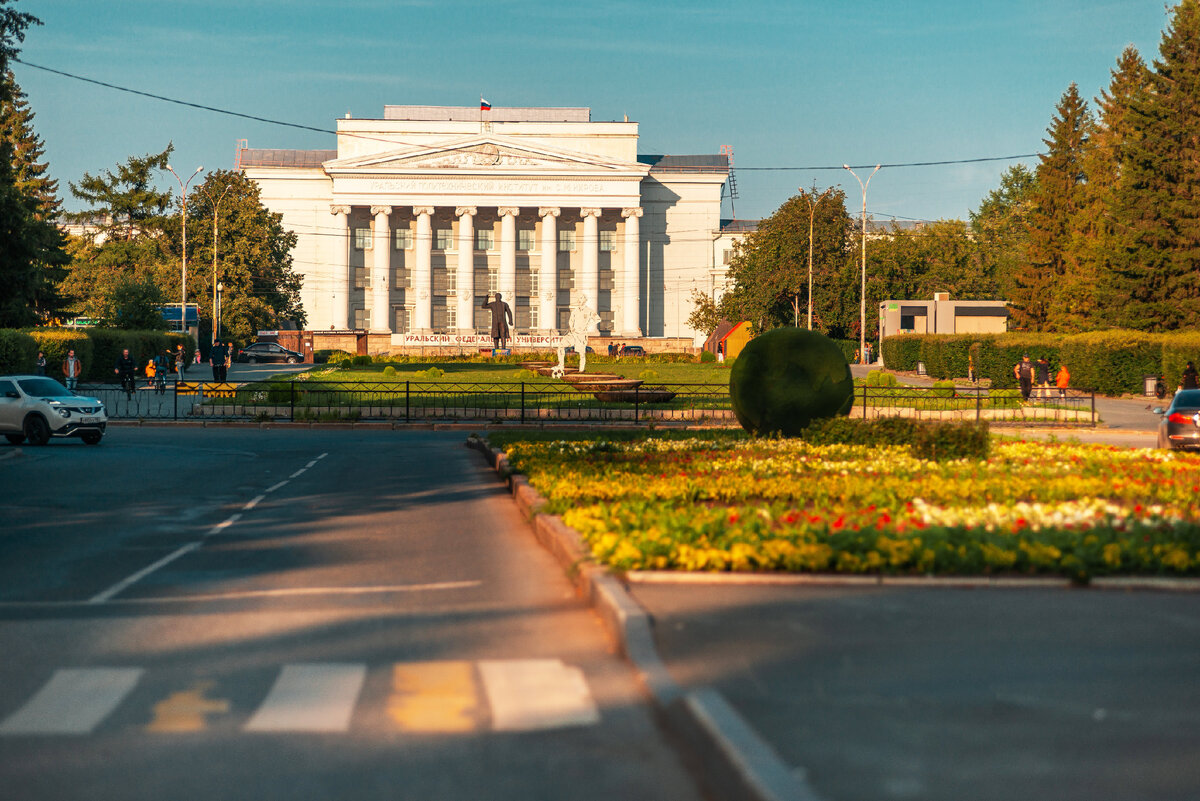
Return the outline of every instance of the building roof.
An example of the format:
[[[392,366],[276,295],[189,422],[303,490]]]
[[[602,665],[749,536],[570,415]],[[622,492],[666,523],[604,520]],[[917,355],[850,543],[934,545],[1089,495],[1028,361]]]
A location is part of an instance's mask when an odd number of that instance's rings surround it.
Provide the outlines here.
[[[722,219],[720,229],[721,233],[748,233],[756,231],[761,221],[761,220]]]
[[[500,122],[591,122],[590,107],[505,107],[495,106],[486,111],[475,106],[384,105],[384,120],[419,121]]]
[[[668,173],[729,173],[729,156],[724,154],[713,155],[638,155],[638,163],[651,165],[651,173],[659,172]]]
[[[284,167],[307,168],[320,167],[323,163],[337,158],[337,150],[297,150],[275,149],[253,149],[243,148],[238,151],[236,169],[247,167]]]

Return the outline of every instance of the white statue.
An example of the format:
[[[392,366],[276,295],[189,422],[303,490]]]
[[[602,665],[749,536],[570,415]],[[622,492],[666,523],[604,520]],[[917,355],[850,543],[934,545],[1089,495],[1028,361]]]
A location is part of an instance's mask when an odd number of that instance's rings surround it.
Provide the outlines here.
[[[566,350],[567,346],[573,346],[580,356],[580,363],[579,372],[583,373],[586,369],[586,359],[588,336],[588,331],[592,324],[600,321],[599,314],[587,305],[587,296],[581,292],[572,307],[568,322],[568,332],[561,338],[557,350],[558,363],[552,370],[552,376],[559,378],[565,376],[566,360]]]

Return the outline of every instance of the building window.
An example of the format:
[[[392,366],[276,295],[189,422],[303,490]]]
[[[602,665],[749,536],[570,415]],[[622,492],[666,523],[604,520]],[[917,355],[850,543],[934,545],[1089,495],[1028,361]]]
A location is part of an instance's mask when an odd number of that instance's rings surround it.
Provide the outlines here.
[[[494,231],[491,229],[480,229],[475,231],[475,249],[481,251],[490,251],[494,249]]]
[[[372,246],[371,228],[360,227],[354,229],[353,245],[355,250],[370,250]]]
[[[730,265],[732,260],[733,250],[731,249],[724,249],[722,256],[722,265]]]
[[[529,275],[529,289],[531,297],[540,294],[540,270],[530,270]]]
[[[370,310],[363,308],[355,308],[353,311],[354,328],[359,329],[370,329]]]
[[[611,252],[616,250],[616,232],[609,230],[601,230],[599,233],[599,250],[603,252]]]
[[[575,230],[560,230],[558,233],[558,250],[561,252],[573,252],[576,247]]]
[[[366,268],[356,267],[354,270],[354,285],[356,289],[363,289],[368,287],[368,277]]]
[[[454,250],[453,235],[452,229],[447,228],[445,229],[437,229],[435,233],[435,249],[445,251],[449,251]]]
[[[574,287],[574,272],[571,270],[559,270],[558,275],[558,291],[571,291]]]
[[[532,329],[537,329],[539,324],[538,319],[538,312],[539,310],[537,305],[531,302],[529,309],[529,327]]]
[[[535,242],[534,231],[530,229],[522,229],[518,231],[518,238],[517,249],[520,251],[528,252],[535,250]]]
[[[450,330],[457,329],[457,309],[456,304],[448,304],[446,308],[446,328]]]
[[[446,286],[449,291],[454,292],[457,290],[458,284],[457,280],[458,276],[457,269],[449,268],[447,271]]]
[[[599,315],[601,319],[597,327],[602,330],[608,331],[612,332],[615,328],[614,322],[615,316],[614,311],[608,310],[610,311],[600,311]]]
[[[487,275],[487,284],[489,292],[495,292],[499,290],[498,279],[498,268],[489,267]]]
[[[413,245],[413,232],[409,229],[396,229],[394,232],[394,250],[405,250],[412,249]]]
[[[397,333],[406,333],[410,330],[411,324],[411,308],[403,306],[393,306],[394,320],[394,331]]]

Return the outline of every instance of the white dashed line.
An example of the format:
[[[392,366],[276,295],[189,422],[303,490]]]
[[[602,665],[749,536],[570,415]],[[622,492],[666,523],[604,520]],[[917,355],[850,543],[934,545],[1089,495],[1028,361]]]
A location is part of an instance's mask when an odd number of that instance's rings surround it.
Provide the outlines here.
[[[253,509],[260,502],[265,499],[266,495],[262,494],[257,496],[247,503],[243,508],[244,512]]]
[[[265,490],[263,494],[269,494],[281,488],[287,484],[290,480],[285,480],[280,482]]]

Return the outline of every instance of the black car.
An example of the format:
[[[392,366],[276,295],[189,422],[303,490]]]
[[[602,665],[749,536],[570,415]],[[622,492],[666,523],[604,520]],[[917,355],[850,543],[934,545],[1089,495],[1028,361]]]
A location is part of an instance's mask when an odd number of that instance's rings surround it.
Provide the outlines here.
[[[276,343],[268,342],[255,342],[238,351],[234,360],[240,363],[246,363],[253,364],[261,362],[275,362],[291,364],[296,364],[301,362],[305,359],[301,353],[284,348]]]
[[[619,355],[624,356],[645,356],[646,354],[644,347],[639,345],[626,345],[621,348]]]
[[[1178,390],[1169,406],[1164,410],[1154,410],[1162,414],[1158,429],[1158,447],[1169,449],[1200,449],[1200,389]]]

